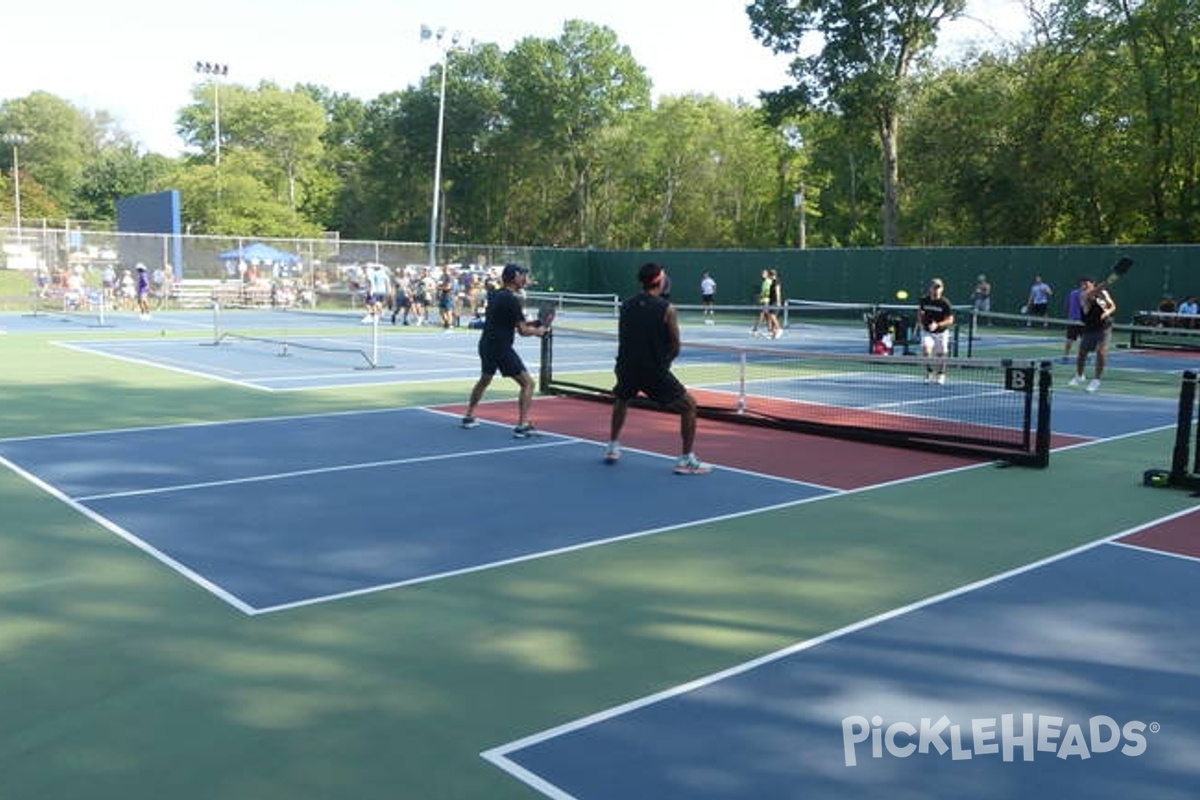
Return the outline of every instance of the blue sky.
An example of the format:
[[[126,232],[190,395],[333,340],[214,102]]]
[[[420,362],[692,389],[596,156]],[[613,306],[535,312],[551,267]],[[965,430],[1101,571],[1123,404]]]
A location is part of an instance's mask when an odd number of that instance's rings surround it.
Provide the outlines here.
[[[465,39],[493,42],[507,48],[522,37],[557,38],[566,19],[580,19],[611,27],[653,79],[655,96],[700,92],[725,98],[755,100],[759,90],[779,87],[786,82],[786,59],[774,57],[750,35],[744,0],[513,0],[507,3],[496,0],[213,0],[177,5],[145,0],[62,0],[58,3],[21,2],[4,11],[5,32],[0,50],[0,100],[21,97],[35,90],[46,90],[86,109],[108,111],[148,150],[176,156],[183,148],[173,131],[175,113],[190,101],[191,89],[201,80],[193,68],[197,60],[228,64],[230,82],[251,86],[267,79],[287,88],[298,82],[320,84],[365,100],[415,84],[438,58],[437,49],[419,38],[421,24],[460,31]],[[972,40],[990,44],[1019,35],[1022,19],[1019,0],[971,0],[969,11],[990,21],[996,31],[971,21],[957,24],[948,37],[956,44]]]

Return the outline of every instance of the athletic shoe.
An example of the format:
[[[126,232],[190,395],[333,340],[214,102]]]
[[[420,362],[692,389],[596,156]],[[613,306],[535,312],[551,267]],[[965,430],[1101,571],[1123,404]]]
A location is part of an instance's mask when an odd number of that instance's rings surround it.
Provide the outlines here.
[[[946,377],[944,373],[939,373],[936,377],[936,383],[939,385],[944,385],[946,381]]]
[[[1088,383],[1086,387],[1086,391],[1093,393],[1099,390],[1101,383],[1099,379],[1093,379]]]
[[[1069,386],[1076,387],[1081,385],[1085,382],[1085,378],[1081,375],[1077,374],[1071,378],[1069,382]]]
[[[677,461],[674,467],[675,474],[691,475],[706,474],[711,472],[712,467],[693,456],[681,456]]]
[[[614,442],[609,444],[604,455],[604,462],[607,464],[615,464],[620,459],[621,451],[620,445]]]
[[[533,423],[523,423],[515,426],[512,432],[513,437],[522,439],[534,437],[538,433],[532,424]]]
[[[932,383],[934,378],[932,372],[926,372],[924,379],[924,382],[927,384]]]
[[[479,426],[479,421],[474,416],[466,415],[461,420],[461,428],[474,428]]]

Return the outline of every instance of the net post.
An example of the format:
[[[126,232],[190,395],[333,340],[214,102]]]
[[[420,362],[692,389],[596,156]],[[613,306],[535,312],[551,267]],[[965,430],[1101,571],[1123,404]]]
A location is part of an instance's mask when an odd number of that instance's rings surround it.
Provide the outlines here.
[[[379,365],[379,314],[372,314],[372,349],[370,361],[370,366],[376,369]]]
[[[213,315],[213,345],[219,344],[221,339],[220,320],[220,303],[214,297],[211,302]]]
[[[1200,397],[1198,397],[1196,409],[1197,411],[1195,446],[1194,451],[1193,480],[1200,480]],[[1197,390],[1196,394],[1200,395],[1200,390]]]
[[[1178,407],[1176,437],[1173,451],[1170,475],[1172,482],[1178,482],[1187,476],[1190,442],[1196,402],[1197,373],[1189,370],[1183,373],[1181,382]],[[1200,450],[1200,426],[1197,427],[1197,448]],[[1200,460],[1200,451],[1196,459]]]
[[[973,347],[976,337],[979,325],[978,320],[978,309],[972,309],[968,325],[968,334],[967,355],[968,359],[973,357]]]
[[[1052,365],[1050,361],[1041,361],[1038,368],[1036,429],[1033,466],[1043,468],[1048,467],[1051,447],[1051,427]]]
[[[541,338],[540,349],[539,378],[539,393],[544,394],[549,394],[552,380],[552,350],[553,330],[546,330]]]
[[[739,353],[738,372],[738,386],[737,413],[744,414],[747,408],[746,381],[746,353],[744,350]]]

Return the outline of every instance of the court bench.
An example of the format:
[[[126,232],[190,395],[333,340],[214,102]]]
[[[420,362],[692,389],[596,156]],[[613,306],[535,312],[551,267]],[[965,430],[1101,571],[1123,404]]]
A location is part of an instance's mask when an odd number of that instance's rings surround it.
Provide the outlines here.
[[[246,285],[238,281],[229,282],[218,279],[186,279],[173,286],[171,298],[173,304],[180,308],[210,308],[214,302],[224,305],[247,305],[267,307],[271,304],[270,286]]]

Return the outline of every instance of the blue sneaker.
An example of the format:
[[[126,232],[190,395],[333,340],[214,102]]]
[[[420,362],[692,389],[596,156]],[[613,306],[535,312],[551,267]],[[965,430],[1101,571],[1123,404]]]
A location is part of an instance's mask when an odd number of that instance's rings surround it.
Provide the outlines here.
[[[473,416],[467,415],[462,418],[460,423],[462,428],[474,428],[479,426],[479,421]]]
[[[533,437],[537,435],[537,432],[532,423],[522,423],[514,427],[512,434],[514,438],[524,439]]]

